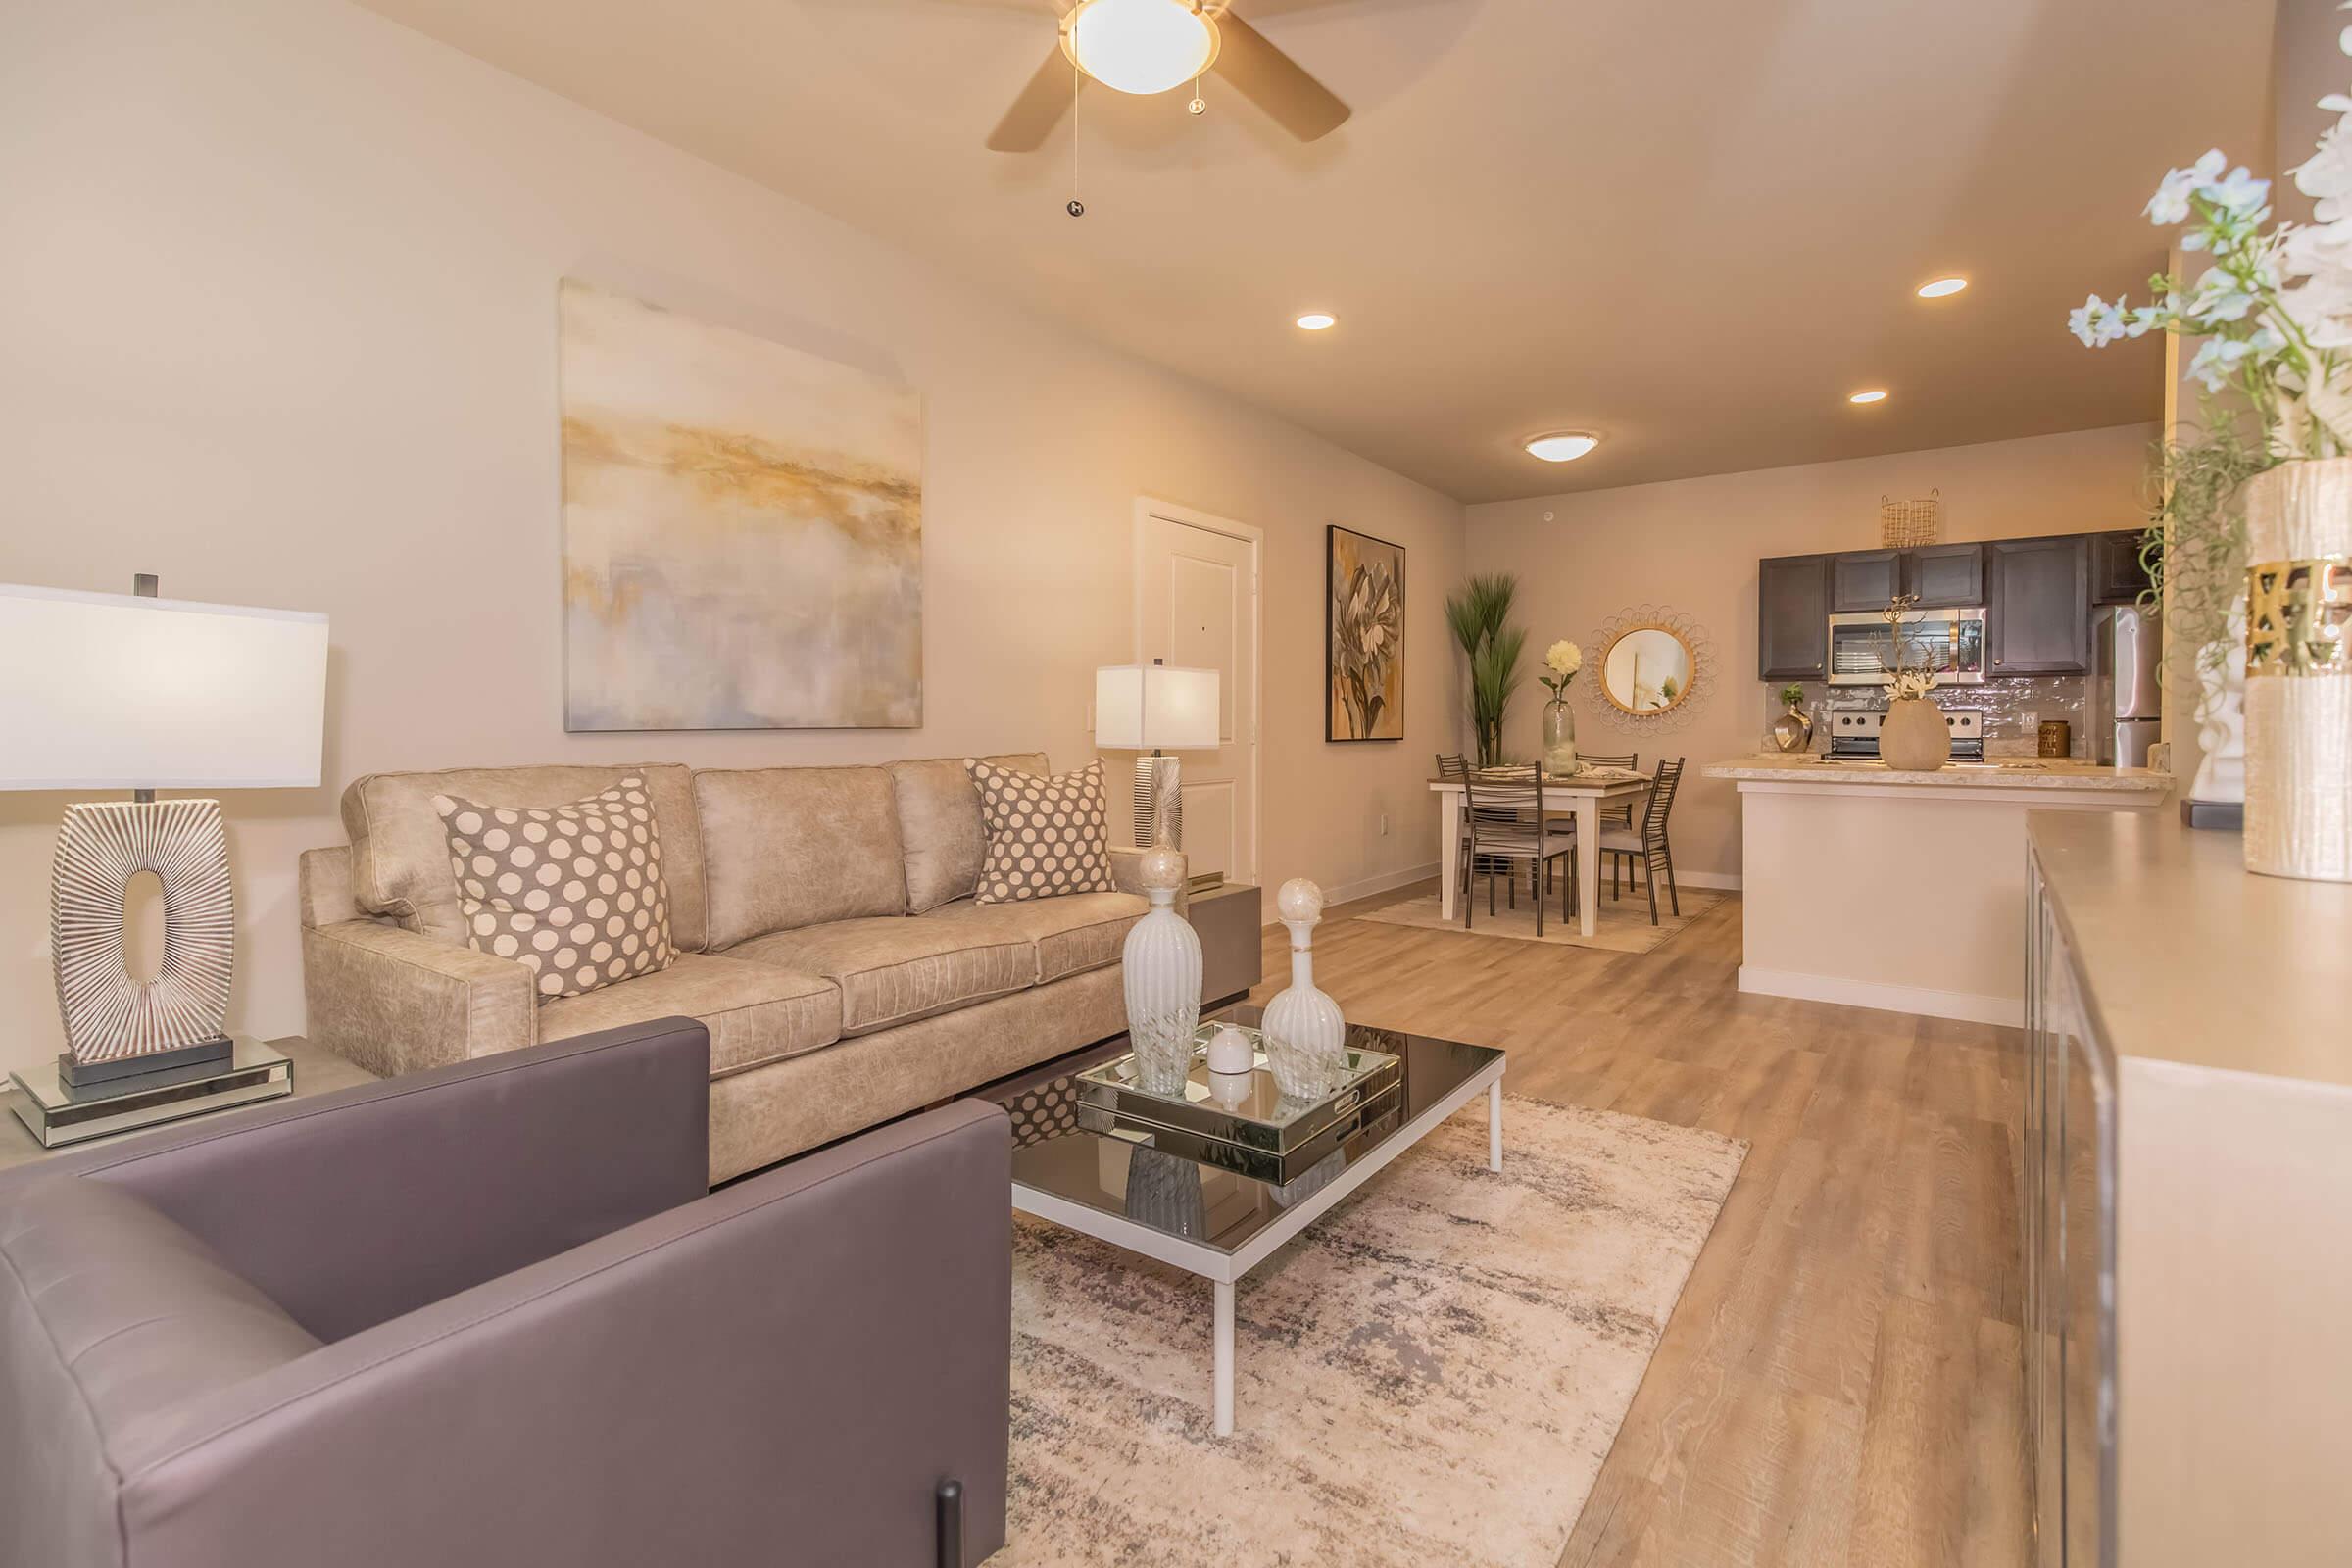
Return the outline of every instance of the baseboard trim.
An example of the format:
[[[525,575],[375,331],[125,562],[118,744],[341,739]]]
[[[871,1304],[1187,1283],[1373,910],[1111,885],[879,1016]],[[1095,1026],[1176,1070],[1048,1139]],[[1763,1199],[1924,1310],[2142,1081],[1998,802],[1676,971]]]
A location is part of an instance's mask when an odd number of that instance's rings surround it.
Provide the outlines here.
[[[1742,890],[1742,874],[1699,871],[1685,871],[1678,866],[1674,873],[1677,884],[1714,890],[1738,892]]]
[[[1441,868],[1437,862],[1430,862],[1324,889],[1326,907],[1359,900],[1439,876]],[[1264,904],[1264,925],[1270,926],[1280,923],[1270,889]]]
[[[1743,992],[2020,1028],[2024,1022],[2024,1000],[1929,988],[1892,985],[1803,972],[1763,969],[1743,964],[1739,971],[1739,989]]]

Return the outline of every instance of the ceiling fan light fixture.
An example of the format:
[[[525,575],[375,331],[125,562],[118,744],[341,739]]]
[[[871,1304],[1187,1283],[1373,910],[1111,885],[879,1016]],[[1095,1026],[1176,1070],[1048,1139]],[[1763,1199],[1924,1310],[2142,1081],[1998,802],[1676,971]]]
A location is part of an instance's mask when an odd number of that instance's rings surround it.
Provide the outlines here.
[[[1082,0],[1061,22],[1063,52],[1086,74],[1115,90],[1138,95],[1157,94],[1185,84],[1206,72],[1216,59],[1218,39],[1213,22],[1189,0]]]
[[[1594,433],[1583,431],[1556,431],[1532,436],[1524,442],[1524,449],[1535,458],[1550,463],[1564,463],[1576,460],[1592,452],[1599,443],[1600,437]]]

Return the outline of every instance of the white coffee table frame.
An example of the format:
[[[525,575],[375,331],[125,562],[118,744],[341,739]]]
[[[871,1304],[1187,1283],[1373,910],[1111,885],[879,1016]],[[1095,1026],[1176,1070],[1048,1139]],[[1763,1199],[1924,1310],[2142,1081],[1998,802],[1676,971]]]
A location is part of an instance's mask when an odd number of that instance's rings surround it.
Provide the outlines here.
[[[1234,1431],[1235,1285],[1243,1276],[1483,1091],[1488,1097],[1489,1164],[1495,1173],[1502,1169],[1502,1081],[1507,1054],[1480,1068],[1348,1166],[1342,1175],[1231,1250],[1169,1233],[1012,1181],[1012,1208],[1213,1281],[1213,1409],[1215,1434],[1222,1439]]]

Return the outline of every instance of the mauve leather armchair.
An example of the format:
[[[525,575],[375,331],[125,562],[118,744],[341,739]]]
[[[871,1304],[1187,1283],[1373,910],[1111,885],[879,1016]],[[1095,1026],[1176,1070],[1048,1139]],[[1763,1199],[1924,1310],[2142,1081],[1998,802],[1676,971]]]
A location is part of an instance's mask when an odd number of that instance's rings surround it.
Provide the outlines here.
[[[0,1179],[0,1562],[31,1568],[337,1568],[977,1563],[1004,1544],[1009,1389],[1009,1133],[1001,1108],[969,1102],[897,1123],[707,1193],[708,1039],[700,1023],[668,1018],[200,1123],[24,1168]]]

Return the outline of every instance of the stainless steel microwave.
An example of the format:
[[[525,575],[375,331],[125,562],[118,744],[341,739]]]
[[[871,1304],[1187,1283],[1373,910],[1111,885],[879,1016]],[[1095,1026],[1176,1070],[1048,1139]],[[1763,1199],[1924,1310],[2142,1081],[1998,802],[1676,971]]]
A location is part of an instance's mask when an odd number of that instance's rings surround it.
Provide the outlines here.
[[[1985,612],[1982,607],[1913,611],[1906,615],[1902,630],[1908,662],[1939,668],[1944,684],[1980,684],[1985,680]],[[1877,611],[1830,615],[1828,684],[1835,686],[1886,686],[1895,662],[1887,621]]]

